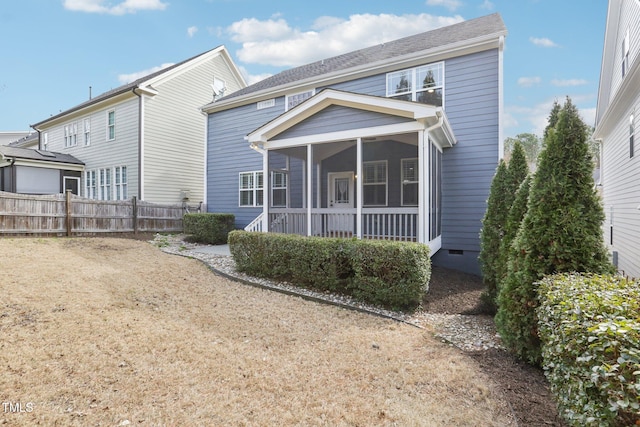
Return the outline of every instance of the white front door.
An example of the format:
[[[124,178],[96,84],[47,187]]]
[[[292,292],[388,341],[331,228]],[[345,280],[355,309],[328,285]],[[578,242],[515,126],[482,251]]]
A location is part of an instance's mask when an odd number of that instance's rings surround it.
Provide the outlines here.
[[[329,233],[333,233],[338,232],[342,233],[346,232],[353,233],[354,224],[353,215],[354,202],[355,198],[354,191],[354,172],[335,172],[328,174],[328,179],[329,189],[327,193],[328,197],[327,207],[331,210],[326,219],[326,228]],[[341,209],[348,209],[351,211],[342,213],[333,211]]]

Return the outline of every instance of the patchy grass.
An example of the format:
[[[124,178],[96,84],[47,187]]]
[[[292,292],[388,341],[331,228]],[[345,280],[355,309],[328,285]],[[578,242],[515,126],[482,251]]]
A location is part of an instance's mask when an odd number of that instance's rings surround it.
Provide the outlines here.
[[[125,239],[82,238],[76,239],[0,239],[0,258],[2,262],[0,313],[0,401],[8,403],[0,413],[0,424],[15,425],[130,425],[298,425],[357,426],[409,425],[504,426],[515,422],[490,378],[483,375],[471,359],[433,339],[430,332],[390,321],[243,285],[216,276],[198,261],[166,254],[148,243]]]

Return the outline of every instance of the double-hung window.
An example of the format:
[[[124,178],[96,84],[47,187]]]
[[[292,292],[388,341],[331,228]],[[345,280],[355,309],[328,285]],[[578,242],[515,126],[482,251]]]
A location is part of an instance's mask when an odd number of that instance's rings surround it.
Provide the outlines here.
[[[629,149],[630,157],[631,159],[634,155],[634,116],[633,114],[630,115],[629,134]]]
[[[127,200],[127,166],[117,166],[114,170],[115,199],[116,200]]]
[[[239,206],[244,207],[248,207],[263,206],[263,171],[254,171],[252,172],[243,172],[239,174]]]
[[[112,195],[111,168],[106,168],[104,169],[99,169],[98,177],[99,181],[100,197],[98,197],[102,200],[112,200]]]
[[[85,171],[85,198],[96,199],[96,170]]]
[[[418,206],[418,158],[401,159],[401,165],[402,181],[401,188],[402,206]]]
[[[90,120],[89,118],[85,118],[83,123],[84,131],[84,145],[90,145]]]
[[[403,100],[412,101],[439,106],[443,106],[444,90],[444,63],[441,62],[393,72],[387,74],[387,87],[386,91],[387,97]]]
[[[77,123],[72,123],[64,126],[64,147],[71,147],[77,145]]]
[[[116,134],[116,127],[115,129],[116,123],[115,110],[110,110],[107,114],[107,140],[112,141],[110,140],[115,140]]]
[[[626,74],[629,68],[629,29],[627,29],[625,38],[623,39],[622,44],[622,64],[621,62],[622,70],[622,76],[623,78]]]
[[[387,206],[387,160],[379,161],[363,162],[363,206]]]
[[[272,174],[272,192],[271,205],[274,207],[287,207],[287,172],[275,172],[275,170]]]

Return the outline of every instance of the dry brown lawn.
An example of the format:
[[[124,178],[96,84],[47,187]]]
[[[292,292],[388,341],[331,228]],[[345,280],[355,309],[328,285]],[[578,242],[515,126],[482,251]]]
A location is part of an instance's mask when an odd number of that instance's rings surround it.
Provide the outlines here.
[[[434,339],[430,331],[229,281],[214,274],[198,261],[166,254],[147,242],[110,238],[86,238],[82,239],[0,238],[0,424],[12,425],[285,426],[295,425],[326,426],[501,426],[514,424],[513,417],[491,379],[483,374],[472,359]]]

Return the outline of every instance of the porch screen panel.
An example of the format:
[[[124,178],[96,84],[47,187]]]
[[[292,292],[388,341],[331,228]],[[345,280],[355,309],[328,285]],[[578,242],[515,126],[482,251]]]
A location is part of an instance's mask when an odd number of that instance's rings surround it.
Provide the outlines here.
[[[430,176],[430,205],[429,212],[430,230],[429,241],[434,239],[442,234],[441,202],[442,194],[441,181],[442,183],[442,154],[434,144],[430,144],[431,153]]]
[[[401,159],[402,187],[402,206],[418,206],[418,159]]]

